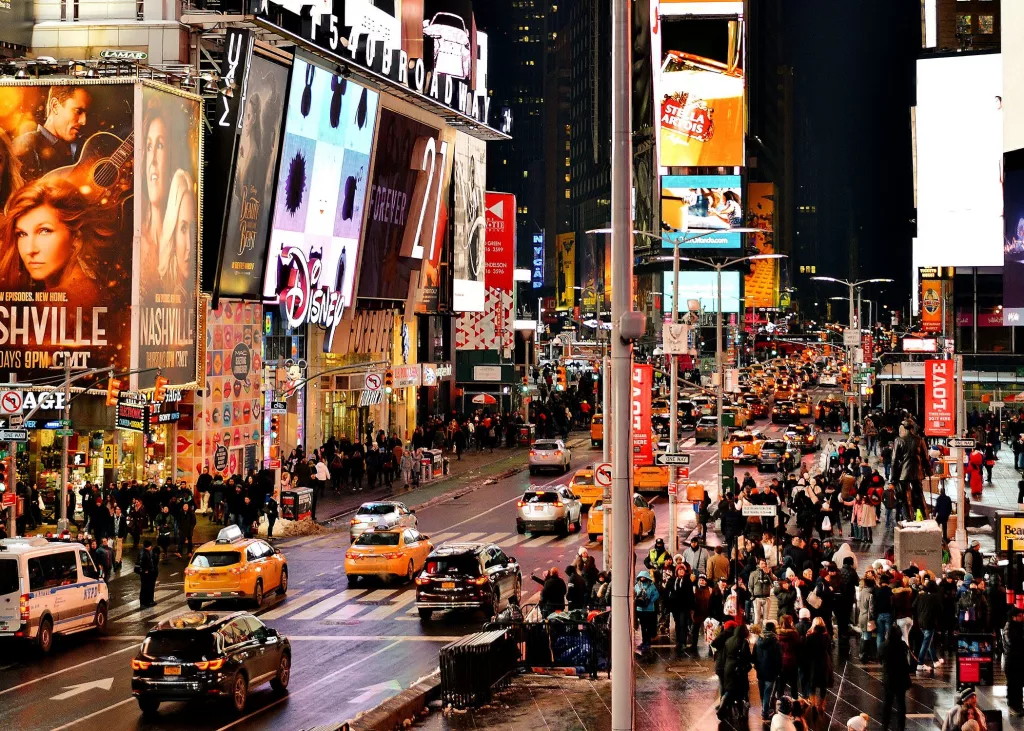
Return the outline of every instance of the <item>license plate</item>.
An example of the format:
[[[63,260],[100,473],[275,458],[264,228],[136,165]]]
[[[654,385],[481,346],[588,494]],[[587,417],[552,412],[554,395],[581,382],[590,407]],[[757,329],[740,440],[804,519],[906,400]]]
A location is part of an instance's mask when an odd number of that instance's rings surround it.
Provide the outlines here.
[[[442,585],[442,589],[455,589],[455,582],[443,582]]]
[[[181,676],[181,666],[164,666],[164,675],[173,676]]]

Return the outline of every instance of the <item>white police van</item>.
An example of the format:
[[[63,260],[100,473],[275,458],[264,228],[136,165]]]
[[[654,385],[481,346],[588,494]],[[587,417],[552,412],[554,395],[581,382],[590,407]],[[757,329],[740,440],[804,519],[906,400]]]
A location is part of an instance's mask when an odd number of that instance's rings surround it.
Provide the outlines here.
[[[13,638],[32,641],[43,654],[51,651],[54,634],[66,635],[93,628],[103,633],[107,630],[108,590],[84,545],[76,543],[51,542],[40,536],[25,538],[19,537],[0,540],[0,639]]]

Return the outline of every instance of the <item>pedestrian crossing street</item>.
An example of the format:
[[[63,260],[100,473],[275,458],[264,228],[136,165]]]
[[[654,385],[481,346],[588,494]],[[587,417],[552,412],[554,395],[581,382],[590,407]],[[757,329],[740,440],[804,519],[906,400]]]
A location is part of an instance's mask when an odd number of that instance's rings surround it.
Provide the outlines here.
[[[435,547],[445,542],[470,542],[493,543],[504,549],[533,548],[582,545],[595,546],[598,542],[591,543],[586,533],[586,522],[584,518],[582,532],[563,537],[553,534],[537,534],[529,533],[522,535],[513,532],[456,532],[452,531],[436,533],[420,530],[429,536],[429,540]],[[326,535],[320,534],[295,538],[282,539],[275,542],[275,546],[283,550],[292,548],[334,550],[347,549],[350,544],[348,532],[339,532]]]
[[[323,624],[396,620],[403,621],[419,621],[415,605],[415,586],[409,586],[378,589],[290,589],[284,600],[255,612],[261,619],[270,623],[283,622],[315,622]],[[107,617],[111,624],[124,624],[140,622],[155,624],[188,611],[182,588],[170,589],[158,589],[155,593],[157,607],[141,608],[137,600],[112,609]],[[524,597],[524,604],[536,603],[540,596],[538,592],[528,598]]]

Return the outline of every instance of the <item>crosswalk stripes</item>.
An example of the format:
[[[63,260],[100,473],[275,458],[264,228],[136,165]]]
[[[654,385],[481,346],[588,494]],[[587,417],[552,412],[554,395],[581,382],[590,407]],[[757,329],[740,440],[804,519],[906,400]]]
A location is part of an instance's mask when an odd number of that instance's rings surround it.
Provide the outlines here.
[[[523,543],[524,547],[535,547],[544,545],[554,540],[557,536],[550,534],[530,539],[532,540]]]
[[[524,534],[517,534],[507,538],[496,542],[498,546],[504,548],[521,544],[529,540],[532,537]]]
[[[500,545],[499,541],[511,535],[507,532],[499,532],[497,533],[493,533],[482,537],[480,540],[483,543],[494,543]]]
[[[471,532],[463,535],[459,537],[459,542],[475,542],[485,534],[482,532]]]
[[[346,589],[339,593],[322,600],[295,615],[289,618],[296,621],[308,620],[316,618],[330,610],[364,593],[364,590],[358,589]]]
[[[187,611],[187,607],[183,604],[179,604],[179,605],[168,611],[163,614],[149,618],[150,623],[157,624],[164,620],[169,619]]]
[[[285,601],[266,614],[260,615],[264,619],[276,619],[323,598],[332,593],[332,590],[311,590],[304,592],[292,592]]]
[[[118,607],[116,611],[108,613],[108,622],[117,621],[137,612],[141,605],[139,600],[134,600]],[[158,602],[172,595],[180,592],[177,590],[164,589],[166,590],[157,590],[154,594],[154,599]]]
[[[343,621],[351,619],[355,617],[362,612],[369,608],[367,605],[353,604],[345,604],[341,609],[327,617],[325,621]]]
[[[391,604],[374,608],[370,613],[362,617],[362,621],[377,621],[385,619],[400,611],[409,604],[415,601],[416,594],[415,590],[411,590],[400,593]]]
[[[378,590],[374,591],[362,598],[365,602],[378,602],[386,599],[392,596],[396,590],[393,589],[386,589],[382,590]]]
[[[457,532],[441,532],[443,533],[431,534],[428,533],[430,541],[436,546],[445,541],[449,540],[453,537],[459,535]]]

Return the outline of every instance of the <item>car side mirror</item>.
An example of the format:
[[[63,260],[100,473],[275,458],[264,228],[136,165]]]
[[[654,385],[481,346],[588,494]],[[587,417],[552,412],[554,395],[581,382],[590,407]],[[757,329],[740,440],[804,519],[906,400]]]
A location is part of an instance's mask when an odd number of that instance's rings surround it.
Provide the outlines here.
[[[411,509],[409,510],[410,514],[414,515],[416,514],[416,510],[415,509]]]
[[[421,534],[420,537],[421,540],[429,540],[430,536],[425,534]]]

